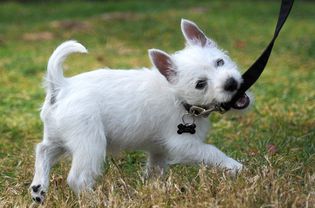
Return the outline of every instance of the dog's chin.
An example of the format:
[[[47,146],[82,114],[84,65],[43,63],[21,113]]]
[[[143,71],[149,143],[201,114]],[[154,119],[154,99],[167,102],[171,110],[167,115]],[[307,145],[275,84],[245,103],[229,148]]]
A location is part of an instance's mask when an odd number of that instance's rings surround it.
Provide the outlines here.
[[[237,110],[242,110],[246,108],[250,105],[250,100],[249,96],[245,93],[232,105],[232,109],[233,108]]]
[[[244,95],[231,106],[230,110],[226,113],[228,117],[229,116],[233,115],[237,116],[241,116],[245,115],[250,111],[251,111],[253,105],[255,100],[253,94],[249,92],[246,92],[245,97]]]

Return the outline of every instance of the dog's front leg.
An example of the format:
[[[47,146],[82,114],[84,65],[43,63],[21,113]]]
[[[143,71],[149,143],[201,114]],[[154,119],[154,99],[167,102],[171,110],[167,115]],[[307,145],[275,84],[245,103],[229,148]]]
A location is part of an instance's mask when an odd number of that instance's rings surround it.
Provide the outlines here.
[[[168,166],[166,159],[164,154],[158,153],[149,153],[147,164],[145,172],[145,176],[146,178],[153,177],[157,177],[162,176],[165,172]]]
[[[176,135],[175,137],[171,138],[169,142],[168,141],[169,152],[172,159],[172,163],[203,163],[207,165],[216,166],[228,170],[231,174],[235,174],[243,169],[243,165],[242,164],[231,158],[215,147],[215,146],[201,142],[198,138],[194,138],[194,136],[186,134],[188,135]]]

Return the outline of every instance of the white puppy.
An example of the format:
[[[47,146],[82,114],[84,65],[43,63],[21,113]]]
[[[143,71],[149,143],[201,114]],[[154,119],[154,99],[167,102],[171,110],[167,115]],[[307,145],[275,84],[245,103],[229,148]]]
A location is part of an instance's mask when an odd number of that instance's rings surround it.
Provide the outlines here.
[[[74,41],[69,41],[62,44],[57,48],[49,59],[46,79],[45,80],[47,95],[41,111],[41,118],[44,123],[44,130],[43,141],[37,145],[36,150],[35,175],[31,187],[31,193],[34,201],[42,203],[48,188],[50,169],[64,153],[70,154],[72,158],[72,164],[67,180],[70,187],[77,193],[92,188],[96,177],[101,174],[106,154],[118,152],[122,150],[143,150],[149,154],[146,174],[150,175],[154,172],[162,173],[168,164],[181,163],[204,163],[208,165],[217,166],[234,173],[242,169],[242,164],[229,157],[212,145],[204,143],[209,127],[209,119],[202,116],[197,116],[190,110],[191,106],[201,106],[206,109],[230,100],[243,81],[235,63],[191,21],[182,20],[181,28],[187,43],[186,48],[171,55],[157,49],[149,49],[149,56],[154,66],[151,70],[146,68],[135,70],[119,70],[101,69],[81,74],[68,78],[64,78],[62,65],[67,56],[74,52],[87,53],[85,47]],[[248,105],[240,101],[239,107],[244,108]]]

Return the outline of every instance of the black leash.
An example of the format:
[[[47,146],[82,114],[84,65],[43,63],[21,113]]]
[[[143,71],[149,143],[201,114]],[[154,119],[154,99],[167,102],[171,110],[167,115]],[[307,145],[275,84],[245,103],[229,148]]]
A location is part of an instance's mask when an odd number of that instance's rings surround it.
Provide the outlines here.
[[[282,0],[277,24],[276,26],[274,35],[271,41],[267,47],[261,55],[249,69],[242,75],[243,81],[239,89],[230,102],[221,104],[223,105],[220,106],[226,110],[229,110],[238,99],[257,81],[264,69],[267,63],[274,45],[274,43],[279,34],[279,33],[287,18],[290,13],[294,0]]]
[[[210,108],[206,106],[205,107],[201,106],[193,106],[187,103],[183,103],[184,108],[187,110],[187,114],[183,115],[182,120],[184,122],[179,124],[177,134],[188,133],[193,134],[197,131],[195,130],[196,126],[194,122],[194,116],[207,116],[213,111],[218,111],[223,113],[229,110],[244,94],[258,79],[264,70],[269,58],[273,48],[275,41],[278,36],[281,29],[290,13],[294,0],[282,0],[277,24],[275,30],[274,36],[267,47],[261,55],[249,69],[242,75],[243,81],[239,89],[230,102],[224,103],[220,105],[215,105]],[[185,115],[193,115],[193,121],[189,122],[185,121]]]

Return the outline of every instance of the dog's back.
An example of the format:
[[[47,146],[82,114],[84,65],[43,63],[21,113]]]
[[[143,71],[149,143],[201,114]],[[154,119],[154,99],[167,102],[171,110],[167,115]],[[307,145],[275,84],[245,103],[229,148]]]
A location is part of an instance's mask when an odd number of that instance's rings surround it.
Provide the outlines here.
[[[164,77],[160,75],[158,71],[146,69],[128,70],[121,70],[101,69],[84,73],[68,78],[64,77],[62,71],[62,63],[68,54],[78,51],[68,49],[80,48],[79,52],[83,52],[82,47],[78,47],[78,42],[68,41],[59,46],[55,51],[49,61],[46,82],[47,96],[42,111],[42,118],[48,129],[59,130],[51,134],[58,135],[60,140],[68,140],[72,138],[72,132],[89,131],[88,126],[97,126],[104,130],[107,139],[108,149],[114,152],[120,149],[143,149],[152,147],[146,144],[148,139],[155,140],[161,139],[164,135],[160,134],[166,132],[166,128],[172,128],[176,132],[176,126],[171,127],[166,124],[172,119],[176,119],[180,121],[180,116],[176,116],[176,100]],[[59,59],[56,54],[59,53]]]

